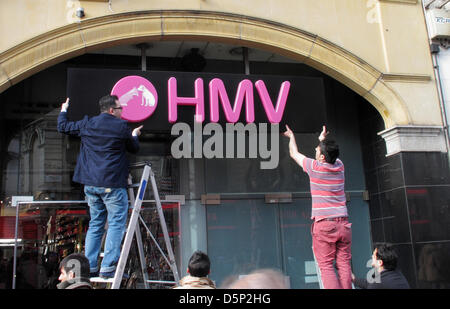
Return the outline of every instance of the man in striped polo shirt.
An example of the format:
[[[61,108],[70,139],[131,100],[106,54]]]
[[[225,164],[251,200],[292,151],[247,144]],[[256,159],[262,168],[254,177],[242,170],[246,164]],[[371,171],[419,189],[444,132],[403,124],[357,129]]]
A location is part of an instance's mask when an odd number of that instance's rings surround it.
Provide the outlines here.
[[[335,142],[326,138],[327,133],[325,125],[319,137],[319,144],[316,148],[315,159],[308,158],[299,152],[296,143],[294,134],[286,124],[287,131],[283,134],[290,139],[289,144],[290,156],[300,165],[310,178],[310,187],[312,199],[312,214],[310,219],[314,220],[311,228],[312,234],[313,252],[319,269],[320,287],[328,289],[351,288],[351,242],[352,236],[351,225],[348,221],[348,217],[344,187],[345,182],[343,162],[338,159],[339,153],[339,147]],[[338,273],[338,277],[336,276],[333,264],[335,262]]]

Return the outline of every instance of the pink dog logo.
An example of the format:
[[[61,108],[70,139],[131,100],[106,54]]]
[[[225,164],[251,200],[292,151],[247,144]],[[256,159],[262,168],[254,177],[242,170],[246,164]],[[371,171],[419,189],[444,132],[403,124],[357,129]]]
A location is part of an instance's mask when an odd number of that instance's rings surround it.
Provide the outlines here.
[[[132,122],[139,122],[144,120],[151,116],[157,107],[158,96],[155,87],[146,79],[139,76],[128,76],[119,80],[114,86],[110,94],[116,95],[119,99],[120,104],[123,108],[122,115],[122,119]]]

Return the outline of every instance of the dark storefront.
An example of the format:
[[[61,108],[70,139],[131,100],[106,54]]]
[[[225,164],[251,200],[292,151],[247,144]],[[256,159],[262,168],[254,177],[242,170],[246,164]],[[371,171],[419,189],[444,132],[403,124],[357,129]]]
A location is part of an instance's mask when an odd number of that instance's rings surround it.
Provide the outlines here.
[[[34,201],[53,202],[24,206],[21,212],[19,233],[21,241],[18,247],[20,261],[18,268],[32,267],[37,275],[17,282],[17,287],[48,288],[54,263],[71,252],[82,252],[84,235],[88,221],[85,203],[66,203],[84,200],[81,186],[71,181],[79,146],[79,140],[56,133],[56,119],[62,102],[70,95],[72,107],[70,118],[79,119],[83,113],[95,115],[98,98],[109,92],[116,81],[129,74],[148,77],[159,91],[158,110],[146,120],[139,154],[130,157],[133,162],[148,160],[153,162],[161,197],[184,197],[179,204],[166,204],[165,208],[180,274],[184,276],[189,256],[198,249],[208,252],[212,262],[211,278],[220,286],[229,276],[245,274],[257,268],[275,268],[283,272],[292,288],[318,288],[311,247],[310,224],[311,201],[307,177],[289,156],[287,139],[279,135],[279,163],[276,169],[260,169],[261,158],[212,159],[200,158],[174,159],[171,155],[171,125],[167,118],[166,81],[172,75],[178,76],[179,96],[192,97],[194,93],[193,81],[200,76],[205,82],[205,106],[208,101],[207,83],[217,75],[225,82],[232,103],[238,82],[247,78],[253,82],[261,78],[267,83],[269,96],[276,99],[281,82],[291,80],[292,101],[288,100],[284,116],[280,124],[280,133],[286,123],[294,129],[299,147],[307,156],[313,156],[321,125],[325,123],[341,147],[341,158],[346,167],[346,189],[350,219],[353,224],[353,271],[357,276],[366,277],[373,242],[394,242],[399,253],[400,266],[412,287],[450,287],[450,272],[447,263],[450,259],[450,179],[447,155],[440,153],[400,153],[386,158],[385,142],[377,133],[385,129],[382,118],[367,101],[334,79],[300,63],[249,62],[251,75],[244,75],[242,62],[207,59],[201,70],[182,58],[161,58],[147,57],[150,71],[139,71],[140,57],[88,54],[62,63],[35,75],[0,94],[1,133],[0,198],[3,202],[0,237],[6,240],[1,248],[2,268],[0,283],[4,288],[10,288],[14,233],[15,209],[9,206],[12,196],[34,196]],[[154,256],[148,272],[164,280],[168,275],[159,269],[159,256]],[[255,123],[267,122],[255,89]],[[179,108],[179,122],[192,123],[193,107]],[[225,117],[221,112],[220,123],[225,127]],[[240,122],[245,123],[243,107]],[[155,222],[150,214],[147,222]],[[206,109],[206,124],[210,114]]]

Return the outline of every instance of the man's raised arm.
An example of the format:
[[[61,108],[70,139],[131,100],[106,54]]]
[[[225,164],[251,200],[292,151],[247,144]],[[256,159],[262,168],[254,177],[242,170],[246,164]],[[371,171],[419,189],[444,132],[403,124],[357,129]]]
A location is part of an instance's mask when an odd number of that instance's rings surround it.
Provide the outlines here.
[[[291,158],[293,158],[303,169],[303,161],[306,157],[301,153],[298,150],[294,134],[290,128],[286,125],[286,130],[283,134],[290,139],[289,144],[289,151]]]
[[[65,102],[61,105],[61,111],[58,117],[57,122],[57,128],[58,132],[71,135],[79,135],[80,131],[80,128],[84,125],[87,120],[87,117],[79,121],[73,122],[67,120],[67,111],[69,107],[69,98],[67,98]]]

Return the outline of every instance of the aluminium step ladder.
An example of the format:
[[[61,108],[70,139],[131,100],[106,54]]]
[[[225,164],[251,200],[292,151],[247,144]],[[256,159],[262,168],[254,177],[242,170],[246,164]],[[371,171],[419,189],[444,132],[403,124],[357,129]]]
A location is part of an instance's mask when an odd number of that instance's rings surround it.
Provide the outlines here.
[[[137,195],[137,198],[135,198],[131,176],[131,174],[128,179],[128,191],[130,204],[133,205],[131,214],[122,247],[114,278],[110,279],[95,278],[91,278],[91,282],[112,283],[111,289],[119,289],[121,283],[131,246],[133,240],[133,236],[136,236],[136,240],[140,264],[145,288],[149,288],[148,284],[153,281],[148,280],[148,276],[141,232],[139,226],[140,222],[144,227],[154,243],[169,266],[174,276],[175,284],[180,280],[175,259],[159,195],[154,174],[151,168],[151,163],[147,162],[137,162],[129,166],[132,168],[144,167]],[[168,258],[145,223],[140,213],[143,200],[148,184],[149,177],[155,201],[156,207],[159,217],[168,256]],[[164,281],[160,281],[163,283],[169,283]]]

